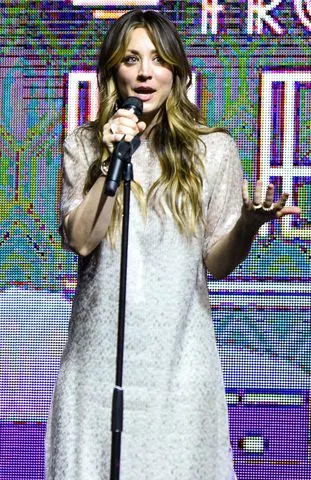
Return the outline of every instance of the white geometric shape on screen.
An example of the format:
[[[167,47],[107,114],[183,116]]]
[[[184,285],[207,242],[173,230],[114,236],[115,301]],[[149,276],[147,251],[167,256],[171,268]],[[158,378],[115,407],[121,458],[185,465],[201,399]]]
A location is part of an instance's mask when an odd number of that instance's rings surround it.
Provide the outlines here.
[[[303,0],[294,0],[295,7],[297,11],[297,13],[303,25],[311,31],[311,23],[310,19],[308,19],[304,12],[303,8],[303,4],[304,2],[307,11],[310,16],[311,16],[311,2],[310,0],[306,0],[303,2]]]
[[[262,307],[269,305],[269,307],[281,307],[287,306],[289,307],[293,305],[293,298],[290,294],[293,290],[293,284],[287,281],[268,281],[264,282],[260,281],[252,280],[252,304]],[[237,281],[233,282],[226,282],[225,290],[227,295],[232,295],[232,299],[230,301],[230,306],[241,306],[241,297],[248,295],[250,295],[250,285],[249,281]],[[308,297],[310,298],[310,284],[305,282],[295,283],[295,292],[298,296],[295,299],[295,306],[302,308],[310,304]],[[218,282],[213,280],[208,280],[209,288],[212,295],[211,299],[213,300],[213,294],[217,294],[215,298],[220,298],[219,294],[224,292],[224,286],[222,282]],[[271,294],[267,305],[267,292]],[[238,289],[239,295],[235,295]]]
[[[277,21],[277,20],[272,17],[269,12],[275,8],[280,4],[282,0],[273,0],[268,4],[263,4],[262,0],[248,0],[248,8],[247,31],[249,34],[253,34],[254,26],[254,13],[257,12],[257,22],[256,20],[257,29],[256,33],[261,34],[263,27],[263,23],[266,22],[274,32],[279,34],[283,33],[283,29]]]
[[[159,0],[104,0],[72,0],[73,5],[80,6],[92,6],[96,7],[101,6],[113,6],[117,7],[124,6],[156,6],[159,4]]]
[[[74,129],[78,127],[78,113],[79,91],[79,86],[80,82],[88,82],[90,85],[90,116],[89,120],[95,120],[97,114],[98,106],[98,92],[96,72],[75,71],[69,73],[68,86],[68,134],[70,134]]]
[[[68,325],[71,309],[71,303],[58,293],[30,290],[26,290],[20,287],[11,287],[0,292],[1,365],[0,386],[0,420],[13,421],[46,421],[55,382],[59,368],[59,362],[67,337]]]
[[[197,104],[197,78],[195,73],[193,71],[192,74],[192,83],[190,87],[187,92],[187,96],[190,101],[194,104]]]
[[[96,72],[75,71],[69,73],[68,86],[68,134],[70,134],[74,129],[78,127],[78,113],[79,91],[79,82],[90,82],[90,116],[89,120],[95,120],[98,109],[98,92]],[[197,94],[196,90],[197,86],[196,75],[193,71],[192,76],[192,84],[187,93],[189,100],[196,105],[196,98]]]
[[[310,177],[311,173],[310,167],[306,166],[295,166],[294,163],[295,105],[295,83],[311,83],[311,72],[263,72],[262,76],[261,105],[260,155],[260,176],[263,181],[264,186],[268,185],[271,176],[275,176],[282,177],[282,191],[289,193],[288,205],[291,205],[293,188],[293,177]],[[271,152],[272,112],[272,88],[274,82],[283,82],[285,87],[284,112],[283,158],[282,166],[271,166],[270,160]],[[311,229],[306,227],[304,228],[293,228],[291,225],[291,220],[290,216],[285,216],[282,220],[281,227],[283,236],[287,238],[293,238],[298,237],[302,239],[311,239]],[[267,224],[260,228],[260,235],[268,235],[268,226]]]
[[[202,4],[201,25],[201,31],[202,35],[207,33],[208,19],[208,15],[211,15],[211,32],[212,34],[216,34],[218,30],[218,13],[224,9],[224,7],[219,5],[218,4],[218,0],[202,0]]]

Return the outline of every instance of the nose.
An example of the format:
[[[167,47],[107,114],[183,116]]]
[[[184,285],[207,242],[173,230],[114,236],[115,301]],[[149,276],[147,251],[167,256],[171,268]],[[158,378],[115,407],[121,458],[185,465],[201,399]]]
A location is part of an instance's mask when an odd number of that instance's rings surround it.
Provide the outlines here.
[[[138,78],[141,79],[145,79],[152,78],[152,62],[150,61],[151,60],[146,58],[141,60],[139,64]]]

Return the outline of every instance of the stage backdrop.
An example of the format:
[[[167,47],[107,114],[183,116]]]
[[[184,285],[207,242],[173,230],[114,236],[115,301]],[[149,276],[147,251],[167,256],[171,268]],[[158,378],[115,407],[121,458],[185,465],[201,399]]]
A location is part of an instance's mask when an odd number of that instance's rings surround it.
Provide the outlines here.
[[[240,0],[136,1],[92,0],[7,0],[0,3],[1,23],[0,94],[0,260],[0,333],[1,337],[0,394],[0,480],[43,480],[43,436],[53,388],[66,335],[69,314],[76,281],[77,256],[62,250],[57,230],[62,141],[75,126],[96,115],[96,58],[100,42],[112,21],[124,12],[137,6],[163,11],[175,24],[182,37],[193,71],[193,88],[188,94],[201,108],[209,126],[218,125],[228,128],[238,144],[246,178],[252,183],[260,177],[275,184],[278,193],[282,190],[289,192],[290,202],[301,207],[302,215],[262,229],[247,260],[224,281],[209,280],[217,338],[223,366],[229,408],[231,435],[238,480],[311,479],[310,383],[311,353],[310,300],[311,217],[310,138],[311,114],[311,63],[310,58],[311,8],[309,0]]]

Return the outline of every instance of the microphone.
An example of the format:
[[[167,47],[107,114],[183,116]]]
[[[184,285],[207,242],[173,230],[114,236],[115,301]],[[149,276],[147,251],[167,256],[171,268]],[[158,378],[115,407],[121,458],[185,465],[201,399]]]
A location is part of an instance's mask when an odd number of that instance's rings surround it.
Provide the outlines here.
[[[104,193],[109,196],[114,196],[120,184],[121,176],[126,161],[138,147],[141,143],[137,134],[131,142],[127,142],[123,139],[117,143],[112,155],[104,187]],[[140,119],[143,112],[143,103],[138,97],[128,97],[122,104],[121,108],[129,110],[133,113]]]

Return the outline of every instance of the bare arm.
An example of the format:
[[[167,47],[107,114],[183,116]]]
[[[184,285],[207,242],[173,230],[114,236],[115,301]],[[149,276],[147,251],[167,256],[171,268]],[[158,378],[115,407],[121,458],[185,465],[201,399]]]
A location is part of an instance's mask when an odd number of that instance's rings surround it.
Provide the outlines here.
[[[115,197],[109,197],[104,194],[103,190],[105,179],[104,177],[99,177],[86,196],[82,203],[65,217],[63,225],[70,248],[80,255],[85,256],[92,252],[104,237],[110,224],[111,216],[115,200]]]
[[[248,198],[248,186],[247,181],[244,181],[242,194],[243,198],[243,205],[241,215],[235,225],[230,232],[222,237],[213,245],[204,261],[207,268],[214,277],[219,279],[224,278],[230,273],[245,259],[249,252],[253,241],[257,232],[262,225],[267,222],[289,214],[300,214],[300,209],[294,206],[290,207],[284,207],[288,197],[286,193],[282,194],[278,202],[273,205],[274,186],[271,184],[267,187],[266,198],[261,206],[262,190],[262,184],[260,180],[256,184],[253,202]]]
[[[105,196],[104,191],[105,177],[100,176],[78,206],[65,217],[63,223],[63,228],[69,247],[77,253],[83,256],[90,254],[98,245],[105,236],[111,220],[115,197]],[[134,136],[145,129],[145,123],[141,122],[137,123],[137,118],[134,114],[127,110],[119,109],[104,127],[103,140],[111,153],[113,150],[114,144],[124,138],[127,141],[131,141]]]

